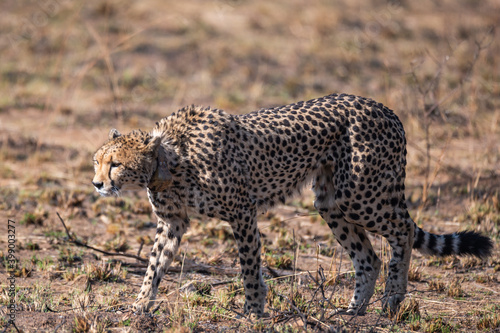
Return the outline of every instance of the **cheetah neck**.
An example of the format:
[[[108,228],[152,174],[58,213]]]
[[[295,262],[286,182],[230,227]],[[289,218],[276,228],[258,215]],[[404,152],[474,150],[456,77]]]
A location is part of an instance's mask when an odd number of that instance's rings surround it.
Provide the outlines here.
[[[147,187],[151,190],[155,192],[161,192],[165,191],[169,187],[172,182],[172,176],[168,168],[168,157],[164,147],[165,146],[161,145],[158,147],[156,159],[153,162],[153,169],[151,178]]]

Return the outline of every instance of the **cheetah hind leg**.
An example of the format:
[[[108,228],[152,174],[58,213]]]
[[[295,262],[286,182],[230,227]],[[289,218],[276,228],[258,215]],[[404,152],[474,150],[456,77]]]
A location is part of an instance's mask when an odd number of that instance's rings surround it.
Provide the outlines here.
[[[324,170],[314,181],[312,186],[316,196],[314,204],[319,213],[329,226],[337,240],[350,256],[355,269],[355,290],[353,296],[347,309],[339,309],[337,313],[345,313],[353,315],[360,315],[364,314],[375,289],[375,284],[381,268],[381,262],[374,251],[364,229],[345,220],[344,215],[336,201],[334,187],[331,181],[333,175],[329,170]]]
[[[407,291],[408,275],[411,257],[415,223],[410,219],[405,219],[400,217],[396,222],[399,225],[403,225],[399,234],[395,235],[387,235],[385,236],[392,249],[392,257],[389,264],[388,271],[388,276],[386,282],[386,288],[383,299],[383,311],[390,314],[388,315],[394,314],[398,311],[400,303],[404,300]]]
[[[336,209],[329,209],[326,211],[320,211],[320,213],[331,229],[340,244],[349,254],[355,269],[355,290],[349,305],[347,309],[340,309],[335,312],[353,315],[364,315],[374,292],[375,284],[379,274],[381,266],[381,262],[374,251],[364,229],[358,226],[345,221],[342,214],[338,208]]]

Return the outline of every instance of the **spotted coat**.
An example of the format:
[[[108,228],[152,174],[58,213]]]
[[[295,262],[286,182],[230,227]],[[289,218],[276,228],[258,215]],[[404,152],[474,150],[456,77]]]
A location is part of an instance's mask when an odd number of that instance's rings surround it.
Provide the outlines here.
[[[263,314],[267,289],[261,274],[261,244],[256,219],[256,213],[284,201],[310,183],[316,196],[315,207],[329,226],[338,241],[351,257],[356,273],[354,294],[346,312],[364,314],[372,295],[381,265],[365,231],[381,235],[387,239],[392,250],[383,302],[384,307],[394,312],[405,295],[412,247],[433,255],[470,254],[482,257],[489,255],[492,245],[489,239],[472,231],[445,235],[435,235],[424,231],[413,222],[408,213],[404,193],[406,157],[406,140],[402,123],[390,109],[370,99],[342,94],[334,95],[274,108],[264,109],[241,116],[231,115],[221,110],[192,106],[184,108],[161,120],[150,133],[138,131],[123,135],[112,129],[110,140],[95,153],[96,168],[95,187],[103,195],[117,194],[123,189],[148,187],[148,197],[159,221],[155,241],[142,287],[134,306],[137,310],[146,311],[153,305],[159,284],[174,256],[189,223],[188,211],[224,220],[231,225],[238,248],[245,291],[245,313]],[[167,176],[161,189],[148,185],[154,180],[159,161],[165,164]]]

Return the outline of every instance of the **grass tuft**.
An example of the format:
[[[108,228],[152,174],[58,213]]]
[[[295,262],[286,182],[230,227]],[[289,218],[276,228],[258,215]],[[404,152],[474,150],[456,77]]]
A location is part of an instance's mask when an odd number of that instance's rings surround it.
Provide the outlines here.
[[[454,279],[447,289],[447,295],[456,299],[466,297],[467,295],[463,289],[462,288],[462,283],[461,279],[456,278],[458,279]]]
[[[397,323],[406,322],[410,322],[410,325],[413,325],[413,329],[417,328],[418,324],[415,322],[419,322],[421,316],[420,314],[419,303],[416,299],[412,298],[406,298],[400,306],[400,307],[394,316],[394,321]]]

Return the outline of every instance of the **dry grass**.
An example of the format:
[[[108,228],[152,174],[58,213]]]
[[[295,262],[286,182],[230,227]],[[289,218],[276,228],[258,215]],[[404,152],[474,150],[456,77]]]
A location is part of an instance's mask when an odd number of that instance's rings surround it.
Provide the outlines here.
[[[66,1],[30,2],[9,0],[2,4],[0,83],[0,214],[3,220],[15,219],[19,261],[15,274],[17,278],[18,326],[24,331],[180,331],[306,331],[336,329],[363,331],[412,330],[425,332],[498,330],[498,292],[500,212],[498,187],[500,164],[500,88],[498,27],[500,8],[497,1],[364,2],[357,0],[340,3],[320,1],[157,1],[126,2],[114,0],[96,2]],[[150,129],[158,119],[187,104],[211,105],[236,114],[335,92],[346,92],[374,98],[392,108],[404,122],[408,140],[407,197],[413,218],[425,229],[438,233],[473,228],[491,236],[495,243],[494,257],[483,261],[469,258],[426,259],[414,254],[409,276],[411,293],[417,296],[407,299],[396,320],[380,315],[380,302],[387,268],[384,264],[367,316],[350,318],[334,314],[334,309],[348,305],[354,282],[351,264],[312,205],[312,196],[308,191],[288,204],[259,217],[263,244],[263,260],[272,270],[288,277],[265,276],[270,288],[267,310],[271,318],[251,322],[236,318],[244,303],[241,281],[232,275],[209,275],[182,269],[182,261],[174,263],[175,273],[169,273],[161,285],[157,309],[153,316],[128,316],[126,311],[138,292],[145,266],[134,259],[114,258],[70,245],[55,213],[63,215],[70,229],[82,242],[98,248],[147,256],[156,222],[144,193],[128,194],[121,198],[99,198],[90,185],[93,172],[91,156],[113,126],[124,132],[134,128]],[[237,269],[239,264],[229,225],[193,215],[191,228],[181,244],[181,257],[223,269]],[[390,259],[390,248],[384,239],[373,237],[374,248],[385,263]],[[0,239],[0,257],[5,268],[6,237]],[[0,286],[0,304],[7,305],[6,284]],[[0,326],[7,321],[0,315]]]
[[[402,303],[398,311],[394,316],[394,319],[396,323],[419,320],[420,318],[419,302],[413,298],[408,298]],[[415,327],[411,328],[414,329]]]
[[[462,281],[459,279],[454,279],[450,285],[448,286],[447,291],[448,296],[458,299],[458,298],[462,298],[468,296],[465,292],[462,287]]]
[[[442,292],[443,291],[446,289],[445,286],[445,284],[441,281],[437,280],[433,280],[428,283],[428,289],[432,291]]]

